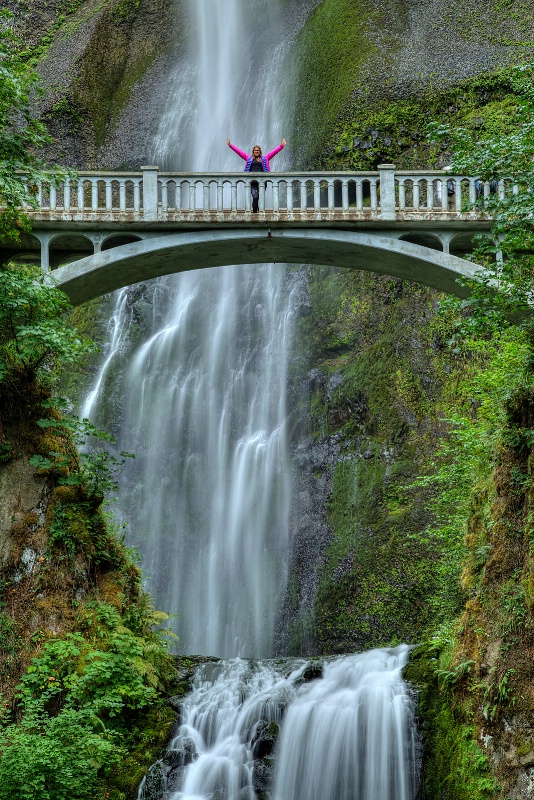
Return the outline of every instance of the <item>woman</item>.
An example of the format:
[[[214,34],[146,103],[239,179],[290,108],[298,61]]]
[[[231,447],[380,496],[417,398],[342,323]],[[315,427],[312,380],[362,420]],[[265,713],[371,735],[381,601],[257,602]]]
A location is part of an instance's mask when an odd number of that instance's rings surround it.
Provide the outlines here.
[[[286,143],[284,138],[279,146],[265,156],[262,155],[262,150],[259,145],[255,145],[252,150],[252,155],[249,155],[232,144],[229,138],[226,139],[227,143],[230,148],[246,161],[244,172],[270,172],[270,160],[279,152],[283,149]],[[252,207],[253,214],[258,212],[259,189],[259,185],[258,181],[251,181]]]

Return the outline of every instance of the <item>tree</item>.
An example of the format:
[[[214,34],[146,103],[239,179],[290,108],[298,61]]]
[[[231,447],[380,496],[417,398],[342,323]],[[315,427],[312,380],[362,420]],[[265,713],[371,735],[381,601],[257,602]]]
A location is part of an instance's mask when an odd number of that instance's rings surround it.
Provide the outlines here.
[[[50,385],[54,376],[52,368],[56,363],[72,363],[78,361],[81,355],[94,349],[94,344],[81,338],[65,316],[65,312],[70,308],[70,302],[64,293],[53,287],[44,284],[41,276],[35,277],[29,269],[20,267],[4,267],[0,272],[0,385],[8,386],[21,382],[27,384],[38,378],[41,384]]]
[[[493,242],[480,236],[473,259],[481,264],[480,281],[467,281],[473,293],[470,298],[461,302],[462,308],[470,310],[472,322],[480,327],[495,325],[502,327],[514,319],[524,326],[532,328],[532,305],[534,293],[534,85],[533,80],[534,64],[515,67],[511,77],[511,87],[517,99],[516,109],[503,124],[503,130],[497,135],[482,137],[476,128],[431,125],[431,138],[444,141],[453,152],[452,169],[457,174],[477,175],[495,185],[504,180],[507,188],[504,198],[497,191],[477,200],[477,206],[494,216]],[[512,191],[512,186],[517,186],[517,192]]]
[[[21,230],[29,230],[29,217],[24,211],[25,204],[36,205],[36,186],[43,179],[58,181],[67,174],[63,169],[47,167],[37,152],[50,141],[45,125],[31,114],[31,99],[40,93],[37,73],[20,59],[18,53],[19,41],[10,28],[12,14],[3,8],[0,12],[0,224],[0,242],[17,241]]]

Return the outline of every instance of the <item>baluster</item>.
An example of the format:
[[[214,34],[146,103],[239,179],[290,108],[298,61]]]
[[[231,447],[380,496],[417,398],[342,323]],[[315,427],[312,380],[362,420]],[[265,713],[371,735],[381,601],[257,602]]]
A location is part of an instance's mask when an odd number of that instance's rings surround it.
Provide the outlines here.
[[[405,211],[406,207],[406,183],[403,177],[399,181],[399,211]]]
[[[266,199],[267,181],[263,178],[259,183],[259,212],[265,212],[266,208]]]
[[[413,206],[414,210],[419,211],[420,205],[420,186],[419,181],[412,179],[413,199]]]
[[[273,212],[279,212],[279,178],[272,180],[273,188]]]
[[[371,204],[371,210],[377,210],[377,178],[371,180],[370,184]]]
[[[219,179],[217,182],[217,211],[222,214],[223,211],[223,182]],[[246,186],[245,188],[245,197],[246,195]],[[246,202],[245,205],[246,207]]]
[[[193,212],[195,209],[195,194],[196,188],[193,180],[189,183],[188,202],[188,208],[189,212]]]
[[[63,207],[65,211],[70,211],[71,201],[71,191],[70,180],[68,179],[64,181],[63,190],[64,188],[64,198]]]
[[[139,213],[141,205],[141,190],[140,179],[134,179],[133,183],[134,211]]]
[[[161,197],[162,211],[167,213],[168,209],[168,180],[161,180]]]
[[[433,179],[427,179],[427,210],[430,211],[437,207],[441,208],[441,198],[439,182]]]
[[[119,179],[119,208],[122,213],[126,210],[126,179]]]
[[[231,181],[231,210],[233,213],[237,212],[237,181],[234,177]]]
[[[469,202],[473,205],[476,201],[476,180],[473,178],[469,178]]]
[[[327,183],[328,199],[328,210],[333,212],[335,209],[335,182],[333,178],[329,178]]]
[[[513,195],[518,195],[519,193],[519,186],[518,184],[514,184],[512,189]]]
[[[288,213],[292,213],[294,206],[294,183],[290,178],[286,185],[286,191],[287,191],[286,195],[287,201],[286,199],[287,209]]]
[[[49,192],[50,197],[49,204],[50,210],[56,210],[56,203],[57,199],[56,188],[52,183],[50,183]]]
[[[79,212],[84,211],[84,179],[79,179],[77,186],[77,207]]]
[[[204,179],[202,182],[203,207],[203,212],[210,212],[210,190],[209,179]]]
[[[111,179],[105,179],[105,195],[106,211],[112,211],[112,183]]]
[[[300,213],[307,213],[307,181],[303,178],[300,183],[300,195],[301,199],[300,204]]]
[[[91,187],[91,211],[98,211],[98,183],[96,179],[90,179]]]
[[[501,201],[505,199],[505,183],[504,179],[500,179],[498,185],[498,196]]]
[[[483,192],[485,200],[490,197],[491,190],[491,186],[489,181],[485,181],[487,182],[484,182],[484,188]]]
[[[313,182],[314,190],[314,203],[313,210],[316,212],[320,212],[320,180],[314,178]]]
[[[442,211],[448,211],[448,191],[447,180],[445,179],[441,181],[441,189],[442,193],[441,204]]]
[[[461,212],[463,199],[462,196],[463,189],[462,182],[461,178],[455,178],[455,207],[457,212]]]
[[[344,178],[342,180],[342,208],[345,213],[349,210],[349,190],[348,179]]]
[[[356,209],[362,211],[363,209],[363,179],[356,179]]]
[[[427,211],[432,211],[434,204],[434,181],[431,179],[425,179],[426,186],[427,200]]]

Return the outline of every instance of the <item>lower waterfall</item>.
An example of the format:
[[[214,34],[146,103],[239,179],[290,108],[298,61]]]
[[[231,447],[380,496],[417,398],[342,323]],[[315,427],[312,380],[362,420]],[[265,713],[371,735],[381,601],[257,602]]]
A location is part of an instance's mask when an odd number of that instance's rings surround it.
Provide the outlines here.
[[[204,663],[195,673],[191,693],[182,700],[179,725],[164,757],[153,766],[140,786],[138,800],[414,800],[416,789],[418,749],[413,698],[401,675],[409,654],[409,646],[402,645],[393,649],[377,649],[361,654],[311,661],[291,659],[256,661],[236,660]]]

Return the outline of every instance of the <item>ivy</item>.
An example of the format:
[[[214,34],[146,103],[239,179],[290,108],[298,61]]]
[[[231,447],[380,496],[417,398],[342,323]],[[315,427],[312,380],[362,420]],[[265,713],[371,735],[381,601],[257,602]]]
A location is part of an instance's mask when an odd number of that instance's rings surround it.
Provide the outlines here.
[[[55,375],[52,368],[57,365],[75,363],[85,354],[94,350],[95,346],[90,342],[82,339],[69,323],[65,315],[70,307],[70,302],[64,293],[45,283],[43,276],[33,274],[31,270],[6,266],[0,269],[0,384],[12,388],[22,381],[38,379],[45,386],[53,385]]]
[[[21,44],[11,29],[13,15],[4,8],[0,12],[0,203],[2,210],[0,217],[0,242],[17,241],[20,236],[20,230],[29,230],[29,217],[23,209],[27,205],[37,207],[37,184],[45,178],[57,183],[69,174],[64,169],[48,167],[36,153],[51,140],[44,123],[32,116],[31,109],[31,96],[41,92],[36,72],[24,62],[20,55]]]
[[[37,420],[37,425],[43,429],[52,430],[64,447],[63,451],[48,451],[46,455],[36,454],[29,459],[30,464],[40,471],[50,471],[59,475],[56,482],[60,485],[83,486],[88,497],[109,498],[111,493],[118,491],[118,476],[128,459],[136,457],[131,453],[122,450],[118,455],[114,455],[109,449],[116,441],[112,435],[98,429],[87,419],[79,419],[73,416],[64,416],[59,419],[45,418]],[[69,402],[62,398],[56,398],[42,404],[45,409],[67,409]]]

